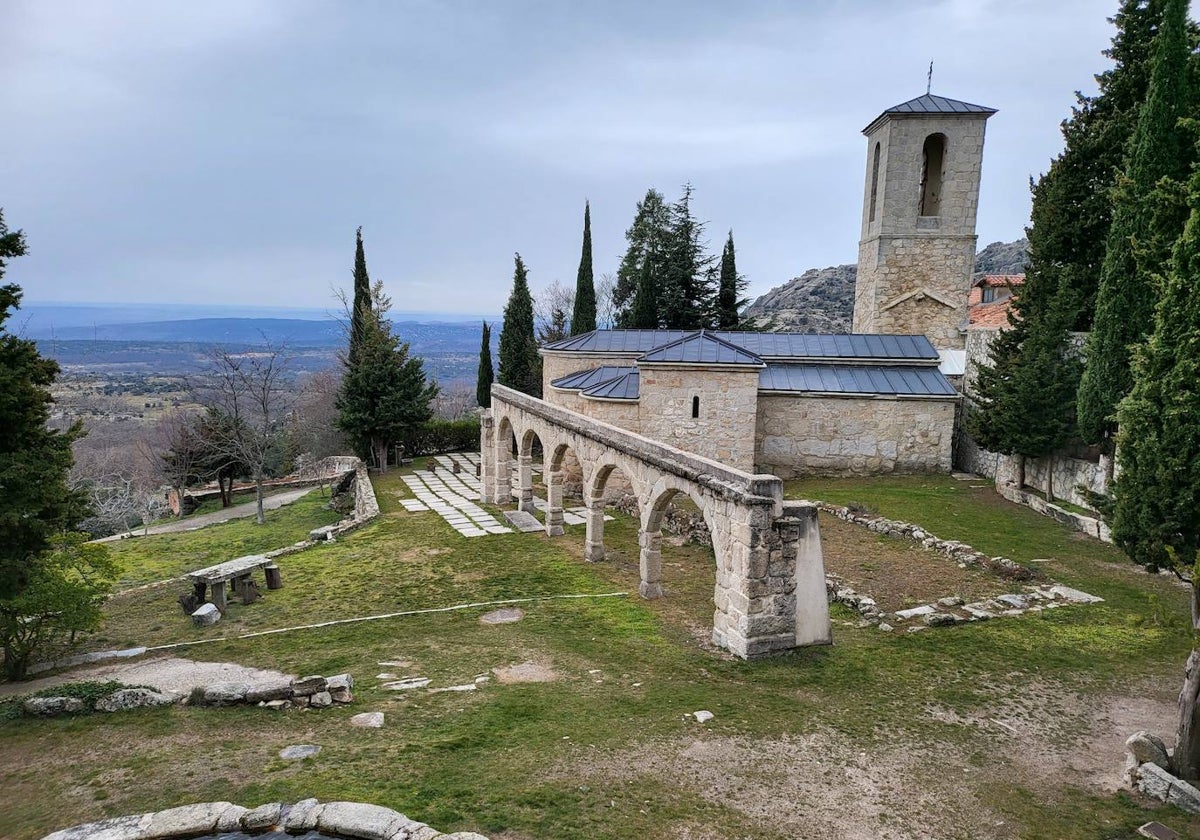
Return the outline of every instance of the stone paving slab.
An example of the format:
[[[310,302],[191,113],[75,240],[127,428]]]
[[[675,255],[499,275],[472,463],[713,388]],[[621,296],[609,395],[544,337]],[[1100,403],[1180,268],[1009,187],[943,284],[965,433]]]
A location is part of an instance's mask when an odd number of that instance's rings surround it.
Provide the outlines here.
[[[531,514],[525,511],[518,510],[514,511],[505,511],[504,516],[511,524],[519,530],[526,533],[538,532],[544,530],[544,525],[540,522]]]

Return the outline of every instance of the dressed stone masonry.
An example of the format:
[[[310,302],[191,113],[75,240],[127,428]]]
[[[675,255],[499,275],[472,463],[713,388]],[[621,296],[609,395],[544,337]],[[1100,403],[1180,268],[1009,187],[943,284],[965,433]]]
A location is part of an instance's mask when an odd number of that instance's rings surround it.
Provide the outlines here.
[[[47,835],[43,840],[154,840],[242,832],[253,835],[275,832],[302,835],[312,832],[355,840],[488,840],[484,836],[470,832],[442,833],[401,813],[376,805],[351,802],[320,803],[317,799],[306,799],[294,804],[268,803],[252,809],[226,802],[212,802],[188,805],[157,812],[114,818],[76,826]]]
[[[640,593],[645,598],[661,597],[661,548],[663,512],[673,497],[685,493],[699,506],[712,537],[716,566],[713,642],[742,658],[752,658],[800,646],[831,643],[831,635],[816,507],[808,503],[783,501],[782,481],[773,475],[753,475],[498,385],[492,385],[491,408],[482,413],[481,448],[481,500],[485,503],[506,503],[513,497],[512,439],[520,442],[517,464],[517,498],[533,509],[532,454],[535,439],[546,453],[545,476],[547,495],[545,527],[548,537],[563,534],[563,461],[571,451],[582,469],[586,515],[585,559],[595,561],[604,559],[604,485],[617,468],[626,476],[639,503]]]

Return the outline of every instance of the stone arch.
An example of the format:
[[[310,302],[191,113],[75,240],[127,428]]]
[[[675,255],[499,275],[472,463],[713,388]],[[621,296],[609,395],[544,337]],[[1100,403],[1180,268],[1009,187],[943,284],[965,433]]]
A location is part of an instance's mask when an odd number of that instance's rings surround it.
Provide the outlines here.
[[[699,509],[712,537],[714,554],[716,559],[717,583],[714,587],[714,604],[720,587],[720,570],[730,568],[729,558],[723,555],[727,540],[718,539],[718,535],[729,529],[720,527],[722,522],[710,514],[710,510],[717,502],[711,500],[692,483],[667,473],[659,478],[646,497],[641,513],[639,536],[640,555],[639,560],[640,583],[638,592],[645,598],[658,598],[663,594],[662,587],[661,534],[663,514],[668,504],[676,497],[682,495],[691,499]]]
[[[585,559],[592,562],[597,562],[605,559],[604,536],[605,492],[608,480],[617,469],[629,481],[633,494],[638,501],[639,508],[643,508],[644,490],[635,464],[615,451],[606,449],[599,464],[591,472],[590,480],[585,484],[584,503],[587,509],[586,518]]]
[[[544,455],[548,448],[546,440],[548,431],[539,423],[527,422],[519,441],[519,454],[517,459],[518,471],[518,506],[520,510],[527,512],[536,517],[537,509],[534,499],[534,489],[532,475],[534,441],[539,444]]]
[[[943,182],[943,172],[946,158],[947,144],[946,135],[939,132],[928,135],[923,143],[922,154],[922,168],[920,186],[919,216],[939,216]]]
[[[509,415],[503,414],[496,425],[496,432],[493,442],[495,471],[492,498],[495,504],[501,505],[510,503],[512,499],[512,478],[515,461],[513,454],[513,441],[517,440],[516,429]]]

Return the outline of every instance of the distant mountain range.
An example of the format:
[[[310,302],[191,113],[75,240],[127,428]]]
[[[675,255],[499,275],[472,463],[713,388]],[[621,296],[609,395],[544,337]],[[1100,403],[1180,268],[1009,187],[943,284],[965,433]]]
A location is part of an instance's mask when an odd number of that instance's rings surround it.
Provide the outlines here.
[[[854,290],[857,268],[853,263],[821,269],[811,269],[761,296],[746,309],[744,314],[772,324],[775,329],[822,333],[849,333],[852,325]],[[976,254],[975,274],[1023,274],[1028,254],[1028,240],[1023,238],[1012,242],[994,242]]]

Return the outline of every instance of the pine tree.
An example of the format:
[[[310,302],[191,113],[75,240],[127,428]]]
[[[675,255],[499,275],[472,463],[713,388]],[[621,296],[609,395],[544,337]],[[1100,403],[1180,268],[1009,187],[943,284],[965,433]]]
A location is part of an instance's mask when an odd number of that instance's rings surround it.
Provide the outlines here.
[[[493,365],[490,346],[491,332],[489,325],[485,320],[482,324],[482,335],[477,380],[477,402],[480,407],[486,408],[490,406],[490,392],[494,377]]]
[[[1161,12],[1159,1],[1125,0],[1111,21],[1118,28],[1110,49],[1104,52],[1114,66],[1096,77],[1099,93],[1091,98],[1079,94],[1071,116],[1061,124],[1065,147],[1038,181],[1032,184],[1031,226],[1027,230],[1030,246],[1025,280],[1009,311],[1009,327],[992,342],[989,363],[982,366],[972,394],[977,404],[968,423],[977,442],[994,451],[1015,452],[1025,421],[1025,408],[1016,396],[1023,375],[1034,381],[1044,379],[1046,371],[1026,370],[1038,360],[1056,365],[1056,356],[1024,350],[1027,336],[1044,318],[1060,316],[1053,305],[1074,300],[1074,330],[1090,330],[1111,216],[1111,190],[1137,122],[1137,114],[1149,82],[1150,48]],[[1078,378],[1078,365],[1063,372]],[[1071,390],[1078,382],[1062,384]]]
[[[656,276],[658,283],[657,291],[660,319],[667,329],[693,330],[708,326],[714,294],[711,267],[714,259],[705,253],[706,244],[703,240],[704,224],[695,219],[691,210],[692,185],[684,184],[682,197],[670,207],[670,225],[664,270]]]
[[[1178,121],[1195,111],[1196,98],[1188,67],[1191,47],[1187,19],[1187,0],[1165,0],[1162,20],[1154,40],[1148,95],[1138,117],[1128,164],[1114,192],[1113,213],[1097,297],[1094,327],[1087,342],[1086,363],[1078,393],[1078,418],[1081,434],[1090,442],[1111,441],[1117,404],[1132,388],[1131,348],[1145,340],[1153,320],[1157,277],[1165,273],[1172,244],[1182,231],[1187,209],[1179,189],[1160,189],[1162,178],[1179,185],[1188,177],[1195,150]]]
[[[737,274],[735,248],[731,229],[721,256],[719,281],[714,322],[716,327],[723,330],[737,330],[740,324],[739,309],[746,302],[740,297],[746,286],[746,281]]]
[[[499,370],[498,381],[503,385],[537,397],[541,396],[541,368],[536,339],[532,297],[529,289],[526,267],[519,253],[515,257],[514,282],[505,311],[499,343]]]
[[[1200,629],[1200,423],[1200,299],[1195,292],[1200,285],[1200,173],[1190,179],[1191,214],[1174,252],[1174,265],[1157,304],[1150,339],[1135,352],[1134,388],[1118,409],[1119,427],[1117,454],[1121,469],[1113,485],[1112,537],[1134,561],[1154,570],[1169,569],[1192,581],[1192,627]],[[1191,780],[1200,775],[1200,734],[1193,722],[1199,689],[1200,655],[1194,650],[1189,659],[1184,689],[1180,696],[1180,727],[1174,756],[1175,772]]]
[[[615,320],[620,327],[628,327],[631,304],[641,278],[645,261],[649,259],[652,264],[652,273],[657,277],[663,277],[668,243],[671,236],[671,211],[662,194],[651,187],[637,206],[634,220],[625,235],[628,245],[617,272],[617,276],[612,295],[613,309],[616,314]]]
[[[366,266],[365,255],[360,225],[356,232],[356,248],[353,278],[353,300],[351,314],[349,344],[347,355],[351,364],[353,364],[362,339],[365,321],[370,317],[372,301],[372,289]]]
[[[659,312],[653,262],[647,259],[643,264],[641,275],[629,314],[628,329],[656,329],[660,327]]]
[[[83,518],[83,496],[68,489],[66,481],[73,462],[71,444],[84,433],[78,422],[63,434],[47,427],[52,399],[49,389],[60,370],[57,363],[40,355],[34,342],[8,332],[5,324],[19,306],[23,294],[17,284],[0,285],[0,488],[0,535],[0,600],[18,597],[35,577],[54,538]],[[22,231],[9,231],[0,212],[0,279],[9,259],[26,254],[26,245]]]
[[[348,361],[336,402],[339,413],[338,427],[352,439],[362,442],[364,450],[379,468],[386,469],[392,445],[407,438],[432,416],[430,404],[438,391],[437,385],[428,383],[421,358],[409,355],[409,346],[393,333],[391,323],[386,316],[391,301],[383,294],[381,283],[377,282],[372,289],[372,304],[362,322],[358,351],[352,364]]]
[[[592,263],[592,245],[590,219],[590,202],[585,202],[584,230],[581,257],[578,269],[573,311],[571,317],[569,335],[576,335],[596,330],[597,306]]]

